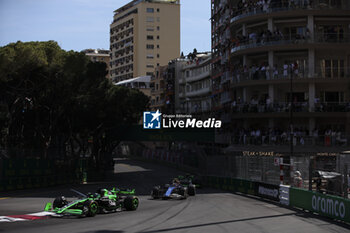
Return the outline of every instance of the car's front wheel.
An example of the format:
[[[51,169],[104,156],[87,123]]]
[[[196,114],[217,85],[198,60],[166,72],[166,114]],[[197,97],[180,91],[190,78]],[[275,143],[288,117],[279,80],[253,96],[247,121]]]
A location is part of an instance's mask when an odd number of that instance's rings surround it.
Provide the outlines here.
[[[93,217],[97,214],[98,210],[98,205],[96,201],[87,201],[84,205],[83,209],[83,213],[88,217]]]
[[[157,186],[155,186],[152,191],[151,193],[151,197],[154,199],[158,199],[160,197],[159,192],[160,194],[160,188]]]

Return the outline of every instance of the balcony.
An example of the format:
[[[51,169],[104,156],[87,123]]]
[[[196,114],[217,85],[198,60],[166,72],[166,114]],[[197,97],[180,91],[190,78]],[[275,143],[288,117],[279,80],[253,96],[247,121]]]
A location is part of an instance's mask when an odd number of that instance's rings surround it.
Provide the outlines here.
[[[228,103],[232,101],[231,97],[229,92],[223,92],[221,95],[220,101],[220,105],[221,103],[222,105]]]
[[[309,44],[339,44],[350,43],[350,33],[343,34],[327,33],[319,34],[321,33],[316,33],[313,40],[311,35],[309,36],[299,35],[299,34],[288,37],[284,37],[283,35],[279,36],[272,35],[272,36],[265,35],[261,36],[254,35],[249,38],[244,38],[236,39],[236,45],[231,48],[231,54],[239,51],[244,50],[258,48],[262,47],[281,46],[281,45],[286,46],[297,46],[304,45],[305,49],[307,49]]]
[[[198,90],[187,92],[186,95],[188,97],[200,96],[205,95],[210,93],[211,89],[210,87],[206,87],[208,88],[203,88]]]
[[[206,113],[211,111],[211,108],[209,107],[205,107],[198,106],[194,107],[184,107],[179,109],[178,112],[179,113],[184,113],[199,114]],[[186,104],[187,103],[183,104],[186,105]]]
[[[289,113],[290,109],[290,102],[276,102],[268,104],[264,103],[249,103],[246,102],[242,103],[236,103],[231,105],[231,114],[244,113],[244,114],[251,113]],[[341,113],[350,112],[350,103],[340,102],[325,102],[315,103],[314,109],[309,108],[309,103],[306,101],[302,102],[293,102],[293,112],[298,113],[315,113],[319,115],[318,113]],[[254,114],[255,118],[257,116]]]
[[[208,71],[210,70],[206,71],[194,76],[191,76],[187,78],[186,79],[187,82],[192,82],[200,80],[210,76],[210,71]],[[180,78],[179,82],[181,80]]]
[[[315,1],[311,4],[305,4],[306,1],[298,1],[298,3],[290,4],[286,0],[284,5],[281,3],[274,3],[272,2],[268,5],[264,6],[261,8],[255,4],[248,9],[244,8],[239,9],[235,12],[233,17],[231,18],[230,22],[233,23],[239,20],[247,17],[266,14],[270,14],[278,12],[297,11],[301,11],[301,10],[305,11],[320,10],[346,10],[350,9],[350,7],[345,5],[339,4],[331,4],[331,1]]]
[[[245,131],[245,132],[228,133],[224,133],[216,134],[215,142],[228,143],[238,146],[273,146],[284,147],[282,146],[290,147],[290,136],[289,132],[285,131],[281,132],[263,132],[263,135],[256,136],[252,136],[248,135],[252,132]],[[298,148],[301,149],[304,147],[312,147],[316,146],[321,147],[345,147],[349,145],[350,140],[350,136],[343,133],[337,132],[335,136],[327,135],[320,135],[310,136],[303,132],[296,132],[294,136],[293,142],[296,149]]]
[[[185,78],[181,77],[180,77],[178,81],[179,84],[185,84],[186,82],[185,83]]]
[[[164,105],[165,103],[165,101],[164,100],[160,100],[158,101],[154,101],[151,105],[151,107],[155,108],[156,107],[160,107]]]
[[[313,73],[308,68],[302,67],[298,69],[293,69],[290,64],[287,68],[283,68],[279,67],[271,68],[253,66],[249,68],[242,69],[234,71],[232,76],[231,87],[234,87],[249,84],[253,85],[262,84],[290,82],[290,79],[293,78],[293,82],[300,83],[308,83],[312,79],[319,82],[332,82],[337,81],[343,83],[348,83],[350,80],[350,67],[316,67]]]

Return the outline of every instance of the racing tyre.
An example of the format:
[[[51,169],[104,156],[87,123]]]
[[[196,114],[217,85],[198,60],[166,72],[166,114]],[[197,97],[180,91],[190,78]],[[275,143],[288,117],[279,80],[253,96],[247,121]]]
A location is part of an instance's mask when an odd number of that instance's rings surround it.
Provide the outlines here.
[[[195,186],[194,185],[190,185],[188,188],[188,192],[189,196],[195,196],[196,192]]]
[[[68,202],[65,198],[64,196],[62,196],[55,198],[55,199],[53,203],[53,209],[57,208],[61,208],[67,204],[68,204]]]
[[[160,195],[159,196],[160,191],[160,187],[156,186],[155,186],[152,191],[151,194],[152,198],[154,199],[158,199]]]
[[[132,211],[137,209],[139,204],[139,199],[135,196],[127,196],[124,200],[124,206],[127,211]]]
[[[84,214],[88,217],[93,217],[97,214],[98,210],[98,203],[95,201],[87,201],[84,205],[83,210]]]
[[[188,195],[188,193],[187,188],[182,187],[179,191],[178,194],[182,196],[183,199],[186,199]]]

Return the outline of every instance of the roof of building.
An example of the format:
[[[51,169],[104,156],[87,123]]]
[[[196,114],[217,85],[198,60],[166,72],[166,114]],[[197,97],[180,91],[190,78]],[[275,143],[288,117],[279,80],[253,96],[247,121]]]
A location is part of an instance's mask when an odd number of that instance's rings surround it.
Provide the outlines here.
[[[180,0],[134,0],[130,2],[114,11],[115,14],[121,13],[122,12],[140,3],[141,2],[159,3],[173,3],[180,4]]]

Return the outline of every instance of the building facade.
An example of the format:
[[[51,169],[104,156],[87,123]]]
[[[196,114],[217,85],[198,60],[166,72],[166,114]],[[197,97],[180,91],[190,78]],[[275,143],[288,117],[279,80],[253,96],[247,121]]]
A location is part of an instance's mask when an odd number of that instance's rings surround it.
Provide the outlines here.
[[[180,0],[135,0],[114,11],[113,21],[110,26],[110,47],[111,53],[110,74],[113,81],[117,82],[139,76],[148,75],[150,76],[154,74],[155,67],[166,65],[168,61],[180,56]]]
[[[178,81],[179,85],[179,96],[180,108],[177,110],[182,113],[200,115],[207,112],[211,110],[211,79],[210,75],[211,59],[211,53],[198,53],[193,59],[189,59],[183,67],[182,66],[181,74]]]
[[[349,116],[350,104],[350,2],[345,0],[326,1],[322,0],[306,1],[284,1],[278,0],[264,1],[212,0],[212,47],[213,59],[212,66],[213,102],[213,109],[216,113],[225,123],[224,129],[220,133],[219,142],[225,144],[269,144],[274,145],[289,144],[291,134],[295,145],[311,145],[330,146],[345,145],[349,143],[350,127],[350,120]]]
[[[106,63],[107,67],[108,74],[107,72],[106,77],[109,78],[110,78],[109,72],[110,68],[110,52],[109,50],[93,49],[87,49],[80,51],[86,54],[85,55],[89,57],[89,59],[93,62],[102,62]]]
[[[167,65],[165,66],[160,66],[156,67],[155,71],[155,75],[151,77],[150,87],[151,89],[151,100],[150,106],[152,111],[161,110],[161,112],[165,112],[165,107],[169,100],[166,98],[167,82],[167,71],[168,67]]]

